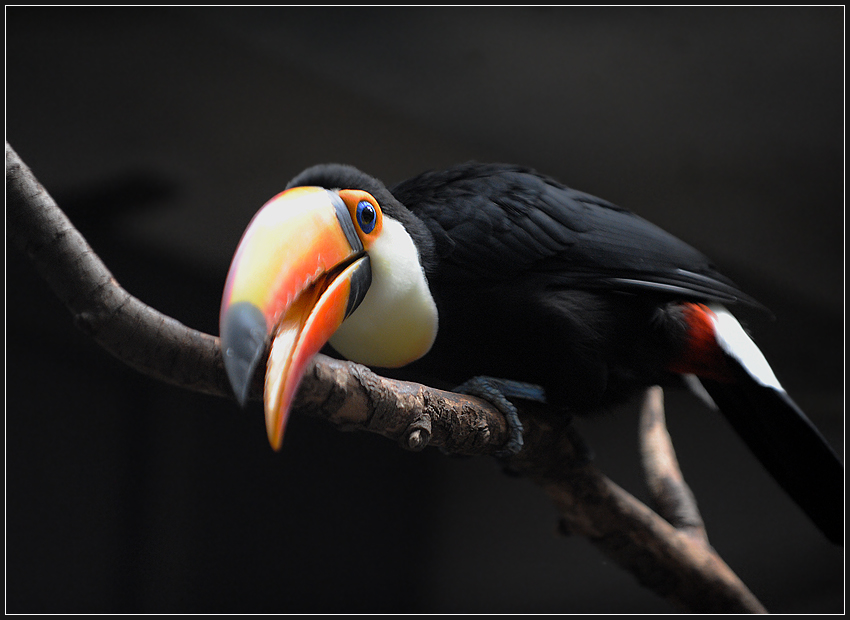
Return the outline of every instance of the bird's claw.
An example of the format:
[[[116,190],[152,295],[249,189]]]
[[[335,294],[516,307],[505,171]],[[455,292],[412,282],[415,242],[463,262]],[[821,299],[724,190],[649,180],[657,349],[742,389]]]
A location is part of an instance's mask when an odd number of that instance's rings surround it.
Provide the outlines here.
[[[477,376],[456,387],[453,391],[482,398],[497,408],[505,417],[508,427],[509,436],[506,444],[495,453],[496,458],[507,458],[515,455],[523,448],[523,426],[518,416],[517,407],[511,402],[509,398],[545,403],[545,391],[539,386],[526,383],[483,376]]]

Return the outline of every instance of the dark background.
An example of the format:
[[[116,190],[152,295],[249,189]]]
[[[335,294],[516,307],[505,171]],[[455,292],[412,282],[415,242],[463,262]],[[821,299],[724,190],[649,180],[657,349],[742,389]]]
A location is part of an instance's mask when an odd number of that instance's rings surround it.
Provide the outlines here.
[[[472,159],[525,164],[638,212],[710,254],[730,277],[773,310],[777,319],[750,325],[787,388],[842,453],[844,400],[843,7],[712,9],[97,9],[7,8],[7,138],[131,294],[192,327],[216,334],[219,299],[231,253],[251,215],[301,169],[324,160],[351,163],[391,184],[426,169]],[[6,249],[6,612],[665,612],[673,609],[581,539],[557,536],[555,509],[529,481],[505,477],[491,459],[451,459],[432,449],[413,455],[374,435],[339,432],[325,423],[294,416],[280,454],[268,448],[259,404],[243,413],[231,402],[181,391],[136,374],[89,342],[21,255]],[[721,419],[686,394],[669,394],[669,423],[686,477],[697,495],[713,546],[770,610],[776,612],[843,611],[843,550],[831,547],[767,476]],[[604,472],[639,497],[645,497],[637,465],[635,407],[580,426]]]

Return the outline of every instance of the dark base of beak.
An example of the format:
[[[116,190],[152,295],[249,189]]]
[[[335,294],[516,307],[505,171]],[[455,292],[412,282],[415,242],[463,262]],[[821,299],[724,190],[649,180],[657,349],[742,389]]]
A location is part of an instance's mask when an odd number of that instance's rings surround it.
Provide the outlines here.
[[[266,352],[267,326],[263,314],[259,308],[248,302],[239,302],[227,308],[221,324],[221,345],[223,358],[226,370],[237,400],[241,406],[245,406],[248,400],[253,377]]]

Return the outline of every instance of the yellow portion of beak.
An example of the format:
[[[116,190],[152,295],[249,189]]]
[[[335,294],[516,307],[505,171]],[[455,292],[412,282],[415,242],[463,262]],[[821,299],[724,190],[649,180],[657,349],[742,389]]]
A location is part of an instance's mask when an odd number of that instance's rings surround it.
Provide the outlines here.
[[[341,227],[334,207],[331,202],[333,194],[321,188],[305,187],[289,189],[269,201],[255,216],[244,233],[232,262],[224,293],[223,308],[245,300],[260,308],[267,318],[269,330],[273,328],[286,308],[297,294],[318,278],[358,253],[352,246]]]

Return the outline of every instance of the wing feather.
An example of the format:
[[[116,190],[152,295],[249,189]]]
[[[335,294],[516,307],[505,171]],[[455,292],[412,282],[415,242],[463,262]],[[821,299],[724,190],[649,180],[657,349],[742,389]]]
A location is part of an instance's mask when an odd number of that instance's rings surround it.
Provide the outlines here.
[[[533,273],[547,277],[551,286],[631,292],[645,289],[662,295],[758,305],[717,270],[703,254],[665,231],[625,209],[588,194],[570,188],[528,169],[509,165],[469,163],[442,171],[426,173],[393,187],[393,195],[422,220],[433,235],[441,261],[442,279],[458,282],[500,281]]]

